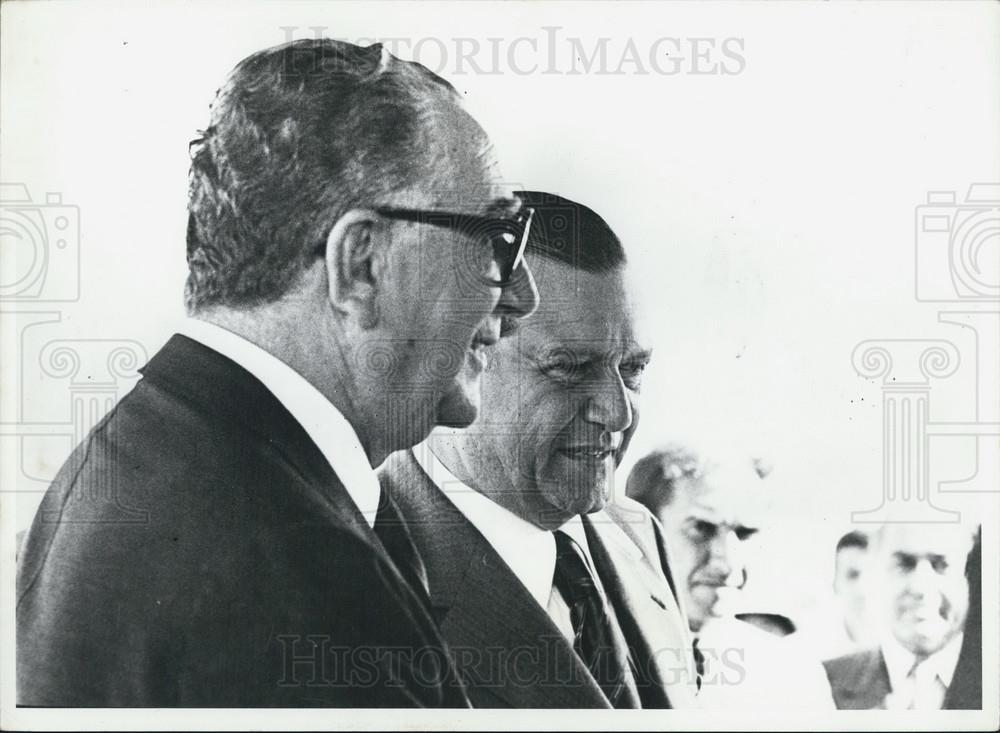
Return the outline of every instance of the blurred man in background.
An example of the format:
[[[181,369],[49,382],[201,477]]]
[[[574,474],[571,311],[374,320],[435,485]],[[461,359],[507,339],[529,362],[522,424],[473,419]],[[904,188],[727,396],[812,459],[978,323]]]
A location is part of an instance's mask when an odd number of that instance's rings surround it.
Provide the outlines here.
[[[733,616],[735,597],[747,581],[746,547],[763,526],[769,497],[764,481],[770,470],[760,461],[746,457],[704,453],[687,445],[671,444],[638,460],[627,480],[626,494],[645,505],[662,522],[683,604],[705,664],[699,700],[702,707],[713,709],[788,709],[821,710],[833,708],[819,661],[805,657],[783,639]]]
[[[941,709],[944,705],[958,665],[970,600],[967,561],[974,544],[975,529],[963,524],[887,523],[874,536],[872,572],[878,574],[872,587],[881,590],[881,597],[873,600],[885,615],[888,628],[878,647],[837,658],[824,663],[838,709],[870,709],[875,708],[929,710]]]
[[[846,636],[845,643],[850,645],[863,646],[870,638],[871,633],[866,612],[866,590],[865,573],[868,557],[869,538],[866,534],[855,529],[843,535],[836,545],[833,590],[840,603],[840,611],[842,615],[842,636]]]
[[[651,356],[644,342],[634,293],[627,284],[625,251],[609,225],[589,207],[549,193],[520,192],[519,197],[536,212],[526,252],[538,280],[541,305],[531,319],[506,323],[509,335],[489,351],[481,417],[466,430],[436,431],[422,446],[392,456],[380,471],[383,485],[396,499],[426,563],[432,606],[475,707],[635,708],[692,707],[696,690],[690,637],[676,599],[660,529],[644,508],[621,497],[611,502],[612,477],[635,428],[642,374]]]

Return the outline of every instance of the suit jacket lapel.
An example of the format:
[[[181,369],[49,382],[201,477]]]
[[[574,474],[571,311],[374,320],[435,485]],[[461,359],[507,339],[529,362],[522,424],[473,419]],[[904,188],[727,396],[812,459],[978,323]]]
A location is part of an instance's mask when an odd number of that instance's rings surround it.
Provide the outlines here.
[[[657,571],[649,553],[655,553],[655,548],[642,549],[605,511],[583,517],[591,553],[597,570],[629,646],[638,671],[637,682],[644,708],[696,708],[693,662],[690,639],[685,620],[664,575]]]
[[[310,490],[310,498],[325,504],[341,521],[344,528],[354,533],[392,564],[382,545],[322,453],[299,423],[267,388],[245,368],[210,348],[183,335],[174,335],[163,349],[139,371],[152,383],[198,405],[212,405],[213,414],[255,435],[264,447]]]
[[[419,466],[410,451],[394,455],[382,469],[383,484],[399,505],[427,569],[433,611],[475,707],[506,705],[522,708],[553,708],[610,707],[604,695],[560,631],[485,538],[448,499]]]

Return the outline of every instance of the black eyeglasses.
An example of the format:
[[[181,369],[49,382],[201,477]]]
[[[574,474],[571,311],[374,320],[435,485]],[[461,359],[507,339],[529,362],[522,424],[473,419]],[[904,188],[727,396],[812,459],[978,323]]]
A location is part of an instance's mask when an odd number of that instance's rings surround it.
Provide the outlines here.
[[[389,219],[411,222],[446,228],[456,231],[474,240],[484,241],[492,247],[493,260],[499,267],[499,279],[487,273],[479,273],[480,277],[491,286],[500,287],[509,286],[514,272],[523,259],[534,211],[531,207],[522,208],[516,215],[509,217],[474,215],[440,211],[432,211],[387,207],[377,207],[376,212]]]
[[[495,287],[509,287],[514,273],[523,260],[534,211],[531,207],[523,207],[516,215],[507,217],[464,214],[442,211],[432,211],[390,207],[375,207],[375,211],[384,218],[446,228],[456,231],[474,240],[485,242],[491,246],[493,255],[489,272],[476,272],[477,276],[489,285]],[[499,278],[493,276],[492,261],[499,267]],[[317,246],[317,254],[324,254],[325,242]]]

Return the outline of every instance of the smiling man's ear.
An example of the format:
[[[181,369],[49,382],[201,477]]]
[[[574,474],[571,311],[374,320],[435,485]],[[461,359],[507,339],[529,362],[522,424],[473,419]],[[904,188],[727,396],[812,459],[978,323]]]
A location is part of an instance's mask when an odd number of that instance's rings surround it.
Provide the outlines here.
[[[372,329],[379,321],[379,311],[377,299],[379,278],[382,271],[382,254],[376,246],[374,225],[377,218],[375,212],[368,210],[351,210],[337,221],[327,238],[325,262],[328,276],[328,297],[335,310],[354,317],[362,329]]]

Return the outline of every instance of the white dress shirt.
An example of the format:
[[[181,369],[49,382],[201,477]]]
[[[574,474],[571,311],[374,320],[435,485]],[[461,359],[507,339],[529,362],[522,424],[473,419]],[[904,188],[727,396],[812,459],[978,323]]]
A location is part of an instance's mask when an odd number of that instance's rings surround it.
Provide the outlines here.
[[[556,546],[553,532],[539,527],[518,516],[456,478],[431,451],[428,444],[433,439],[433,435],[412,449],[419,465],[456,507],[486,539],[540,606],[545,609],[557,627],[570,642],[574,637],[569,607],[553,583],[556,560]],[[560,528],[581,547],[597,586],[604,592],[594,566],[582,521],[577,515]]]
[[[321,452],[370,526],[374,525],[381,492],[377,477],[353,427],[339,410],[309,382],[291,367],[273,355],[242,337],[219,326],[189,317],[180,327],[179,332],[230,359],[248,371],[266,387],[303,428]]]
[[[796,634],[779,637],[732,616],[709,618],[697,634],[699,647],[704,657],[705,671],[698,697],[702,708],[712,710],[827,712],[836,709],[827,677],[819,659],[797,643]]]
[[[940,709],[947,689],[950,685],[957,665],[963,638],[960,633],[940,650],[916,665],[917,657],[902,645],[890,633],[883,641],[881,647],[889,677],[892,692],[886,702],[886,708],[906,708],[928,710]]]

